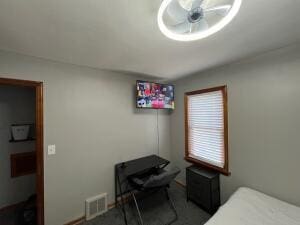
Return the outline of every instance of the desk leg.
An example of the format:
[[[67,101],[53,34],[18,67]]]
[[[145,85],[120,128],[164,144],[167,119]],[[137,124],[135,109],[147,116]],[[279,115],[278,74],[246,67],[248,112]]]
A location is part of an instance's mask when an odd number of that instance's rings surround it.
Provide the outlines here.
[[[117,202],[118,198],[117,200],[118,195],[117,190],[118,182],[117,175],[118,177],[117,173],[117,169],[115,167],[115,207],[119,206],[118,205],[118,200]]]
[[[124,202],[122,189],[119,175],[118,174],[117,172],[117,177],[119,188],[121,200],[122,205],[122,209],[124,217],[125,225],[128,225],[126,212],[125,209],[125,202]]]

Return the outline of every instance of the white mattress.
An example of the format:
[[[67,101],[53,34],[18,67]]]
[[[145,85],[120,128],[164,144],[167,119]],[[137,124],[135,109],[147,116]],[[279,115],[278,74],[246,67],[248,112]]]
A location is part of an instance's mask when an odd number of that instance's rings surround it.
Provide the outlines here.
[[[271,197],[261,193],[248,188],[239,188],[230,198],[205,225],[300,225],[300,208],[295,206]]]

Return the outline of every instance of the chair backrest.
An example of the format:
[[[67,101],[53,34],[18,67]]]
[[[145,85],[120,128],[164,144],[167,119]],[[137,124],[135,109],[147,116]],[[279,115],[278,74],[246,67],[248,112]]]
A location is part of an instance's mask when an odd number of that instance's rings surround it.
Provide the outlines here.
[[[146,189],[151,188],[162,187],[167,185],[171,183],[180,172],[180,169],[177,168],[170,171],[166,171],[158,175],[153,175],[149,177],[149,179],[144,182],[143,187],[144,188]]]

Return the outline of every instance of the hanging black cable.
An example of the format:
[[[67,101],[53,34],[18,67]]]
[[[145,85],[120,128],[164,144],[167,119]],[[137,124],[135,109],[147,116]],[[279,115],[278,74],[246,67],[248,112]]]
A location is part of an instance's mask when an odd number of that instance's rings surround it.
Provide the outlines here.
[[[157,112],[157,146],[158,144],[157,148],[158,152],[158,157],[160,154],[160,139],[159,135],[160,137],[159,132],[159,116],[158,109],[156,110]]]

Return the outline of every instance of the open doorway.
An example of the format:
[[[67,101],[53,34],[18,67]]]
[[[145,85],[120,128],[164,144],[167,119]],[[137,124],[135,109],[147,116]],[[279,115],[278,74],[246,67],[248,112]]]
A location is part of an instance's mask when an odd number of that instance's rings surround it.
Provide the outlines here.
[[[43,139],[43,82],[0,78],[0,87],[3,90],[1,98],[4,103],[2,112],[4,116],[0,119],[4,120],[6,115],[8,121],[0,128],[5,131],[1,138],[6,137],[7,140],[1,140],[3,144],[0,149],[0,154],[4,152],[4,144],[6,147],[6,154],[8,151],[9,157],[8,157],[10,171],[2,171],[7,175],[9,173],[10,183],[6,188],[10,189],[10,195],[9,199],[4,193],[0,207],[0,225],[6,218],[5,224],[14,225],[44,225],[44,174]],[[11,214],[7,217],[1,217],[1,212],[15,212],[15,214]],[[25,102],[29,104],[27,109],[16,109],[23,106]],[[15,110],[12,114],[9,110],[5,111],[5,104],[11,110]],[[9,221],[9,216],[15,216],[14,220]],[[13,185],[24,185],[23,189],[15,186]],[[28,184],[33,181],[36,184]],[[0,191],[7,191],[0,188]],[[17,193],[12,194],[16,189]],[[24,189],[28,192],[23,193]],[[6,99],[4,95],[8,95]],[[26,194],[28,195],[25,199]]]

